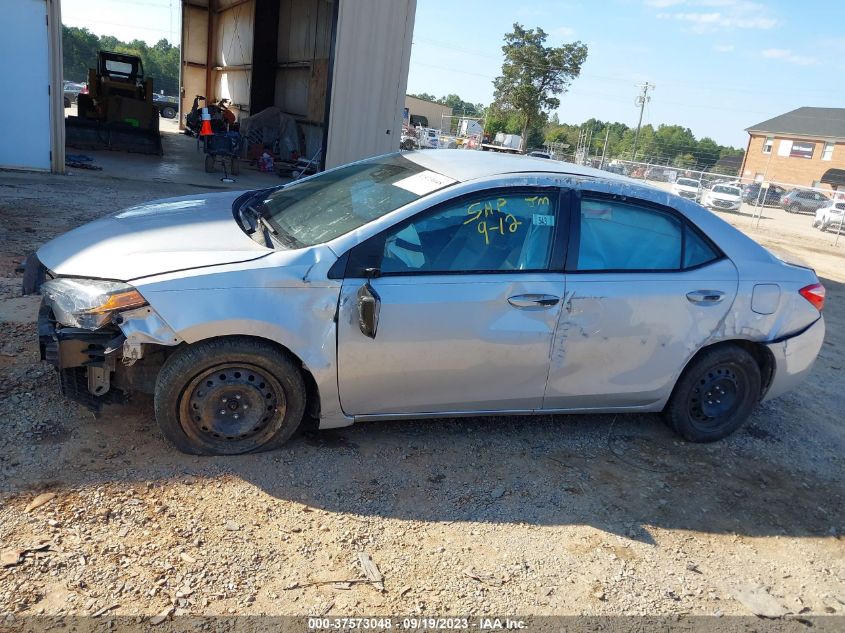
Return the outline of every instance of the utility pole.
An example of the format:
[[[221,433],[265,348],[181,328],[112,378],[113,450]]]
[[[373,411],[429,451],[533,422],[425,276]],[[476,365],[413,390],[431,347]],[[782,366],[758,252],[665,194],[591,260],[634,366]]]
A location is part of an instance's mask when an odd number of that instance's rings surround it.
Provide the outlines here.
[[[609,138],[609,124],[606,129],[606,137],[604,143],[601,160],[600,162],[599,169],[604,169],[606,151],[607,149]]]
[[[653,84],[647,83],[637,85],[637,87],[642,88],[642,94],[638,95],[635,101],[635,103],[640,109],[639,119],[634,141],[632,153],[632,161],[636,161],[636,152],[642,121],[645,104],[649,102],[652,99],[648,95],[648,91],[657,87]]]

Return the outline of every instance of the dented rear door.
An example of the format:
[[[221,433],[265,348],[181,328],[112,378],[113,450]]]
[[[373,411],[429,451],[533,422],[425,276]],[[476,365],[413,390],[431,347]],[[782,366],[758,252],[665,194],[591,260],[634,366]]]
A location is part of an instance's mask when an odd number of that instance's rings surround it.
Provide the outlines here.
[[[573,235],[567,260],[567,293],[552,346],[549,379],[543,403],[543,409],[600,409],[652,407],[668,397],[676,379],[690,357],[719,332],[737,293],[737,272],[734,265],[677,213],[655,205],[612,196],[591,198],[586,192],[578,212],[574,213]],[[668,269],[677,256],[676,270]],[[686,252],[673,253],[676,247]]]

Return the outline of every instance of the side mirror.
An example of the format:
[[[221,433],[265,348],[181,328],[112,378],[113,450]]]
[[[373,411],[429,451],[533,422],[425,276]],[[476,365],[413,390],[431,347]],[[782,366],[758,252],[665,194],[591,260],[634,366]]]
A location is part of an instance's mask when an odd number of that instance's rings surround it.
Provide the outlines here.
[[[367,280],[363,286],[357,291],[357,301],[360,331],[367,337],[374,339],[376,335],[380,309],[380,297],[371,284],[371,279],[379,277],[380,272],[377,268],[368,268],[364,270],[367,275]]]

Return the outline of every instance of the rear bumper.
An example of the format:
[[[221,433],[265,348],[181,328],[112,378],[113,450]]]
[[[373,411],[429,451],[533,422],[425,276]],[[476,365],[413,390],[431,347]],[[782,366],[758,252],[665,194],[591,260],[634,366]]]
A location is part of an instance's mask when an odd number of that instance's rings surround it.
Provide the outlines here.
[[[825,332],[825,324],[822,316],[816,322],[799,334],[767,345],[775,360],[775,370],[771,385],[763,399],[768,400],[793,389],[804,380],[811,370],[821,348]]]

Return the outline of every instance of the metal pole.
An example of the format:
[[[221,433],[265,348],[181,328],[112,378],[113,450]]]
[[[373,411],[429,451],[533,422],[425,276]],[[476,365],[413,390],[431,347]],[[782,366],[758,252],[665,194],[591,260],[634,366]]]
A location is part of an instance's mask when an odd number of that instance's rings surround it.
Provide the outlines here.
[[[603,169],[605,161],[606,152],[608,144],[609,138],[609,125],[606,130],[606,137],[604,143],[601,160],[599,167],[599,169]]]
[[[643,88],[642,94],[637,97],[634,103],[640,107],[640,111],[639,118],[632,150],[632,160],[636,162],[636,153],[643,115],[645,104],[651,99],[648,96],[648,90],[656,87],[647,82],[637,86]]]
[[[758,193],[757,207],[759,210],[756,221],[755,228],[759,228],[759,224],[762,214],[763,208],[765,205],[765,196],[763,196],[763,204],[764,205],[760,206],[760,199],[764,189],[762,184],[766,182],[768,172],[772,157],[774,153],[774,141],[764,170],[763,179],[760,185],[760,190]]]

